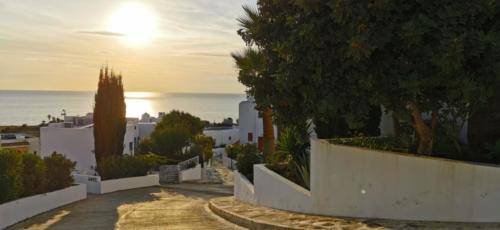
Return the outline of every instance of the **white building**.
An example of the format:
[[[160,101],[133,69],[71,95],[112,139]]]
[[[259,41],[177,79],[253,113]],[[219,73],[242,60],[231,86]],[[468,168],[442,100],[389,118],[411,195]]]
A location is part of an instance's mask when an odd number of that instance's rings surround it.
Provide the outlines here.
[[[251,143],[255,143],[259,146],[263,146],[263,125],[262,118],[259,113],[255,108],[256,104],[250,97],[248,101],[242,101],[239,105],[239,139],[241,144]],[[275,139],[277,136],[277,129],[274,125],[274,131]]]
[[[214,139],[215,144],[215,148],[223,145],[228,145],[236,143],[239,139],[239,131],[238,127],[219,127],[205,128],[202,133],[206,136],[210,136],[213,140]]]
[[[138,139],[139,137],[138,142],[142,141],[141,140],[149,138],[155,129],[157,123],[153,122],[145,123],[141,122],[139,123],[138,124],[139,134]]]
[[[76,169],[79,173],[92,174],[96,173],[94,170],[96,165],[95,154],[93,128],[92,120],[85,120],[85,122],[77,123],[72,123],[71,119],[80,120],[77,116],[70,119],[64,119],[64,122],[58,123],[52,123],[47,126],[40,129],[40,151],[42,156],[48,156],[54,152],[57,152],[63,154],[73,161],[77,162]],[[124,145],[123,154],[134,155],[141,136],[141,123],[138,123],[136,119],[128,119],[125,136],[124,137]],[[80,126],[77,124],[85,124]],[[142,134],[143,137],[147,135]]]

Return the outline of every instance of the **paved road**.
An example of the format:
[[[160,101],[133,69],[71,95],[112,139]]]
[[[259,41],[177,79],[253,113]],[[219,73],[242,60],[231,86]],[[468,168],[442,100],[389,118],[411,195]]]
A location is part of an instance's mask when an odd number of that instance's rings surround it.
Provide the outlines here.
[[[208,200],[215,197],[225,196],[214,192],[192,191],[188,189],[160,187],[152,187],[141,189],[130,190],[97,196],[90,196],[85,200],[45,213],[11,227],[10,229],[82,229],[154,229],[235,229],[235,226],[216,218],[205,209]],[[197,185],[202,189],[204,185]]]

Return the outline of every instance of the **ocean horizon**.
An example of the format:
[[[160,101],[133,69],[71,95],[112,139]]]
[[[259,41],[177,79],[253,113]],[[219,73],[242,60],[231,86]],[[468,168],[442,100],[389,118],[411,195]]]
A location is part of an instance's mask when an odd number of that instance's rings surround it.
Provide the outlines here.
[[[67,115],[84,115],[93,110],[95,91],[60,91],[38,90],[0,90],[0,125],[37,125],[44,121],[48,121],[48,115],[55,117],[63,118],[61,115],[64,109]],[[232,117],[235,121],[238,117],[238,106],[239,102],[246,99],[246,94],[204,93],[181,93],[143,92],[127,91],[125,93],[127,109],[127,117],[139,117],[146,112],[153,116],[157,116],[158,112],[168,112],[172,110],[179,110],[187,112],[199,117],[203,120],[220,122],[223,118]]]

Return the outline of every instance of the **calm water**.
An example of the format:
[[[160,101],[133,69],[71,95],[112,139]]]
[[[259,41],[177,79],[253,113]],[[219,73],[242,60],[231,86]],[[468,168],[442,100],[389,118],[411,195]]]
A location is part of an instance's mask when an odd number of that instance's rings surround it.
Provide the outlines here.
[[[59,117],[64,108],[68,115],[82,115],[92,111],[94,100],[94,92],[67,92],[45,91],[0,91],[0,125],[5,125],[38,124],[42,121],[47,119],[48,114]],[[128,92],[127,92],[126,95],[127,113],[127,117],[139,117],[146,112],[157,117],[157,112],[167,112],[174,109],[188,112],[205,120],[212,121],[221,121],[226,117],[238,118],[238,103],[246,98],[244,94],[194,94],[172,93]]]

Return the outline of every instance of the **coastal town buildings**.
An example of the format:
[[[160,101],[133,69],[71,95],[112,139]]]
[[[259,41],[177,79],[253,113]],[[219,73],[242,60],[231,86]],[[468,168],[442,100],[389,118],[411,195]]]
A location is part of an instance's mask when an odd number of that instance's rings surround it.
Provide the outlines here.
[[[22,153],[31,151],[32,152],[36,152],[37,148],[38,138],[32,138],[28,137],[23,134],[15,133],[4,133],[0,134],[0,149],[11,149]]]
[[[258,144],[258,146],[263,146],[263,124],[261,114],[255,108],[256,105],[254,100],[250,97],[245,101],[239,102],[239,140],[241,144],[252,143]],[[274,130],[275,139],[277,136],[277,129],[275,125]]]
[[[55,152],[63,154],[73,161],[77,162],[76,169],[79,173],[90,174],[94,174],[96,165],[95,159],[93,125],[92,114],[90,113],[85,116],[69,116],[65,117],[63,122],[55,123],[50,123],[48,126],[40,128],[40,138],[41,152],[42,156],[47,156]],[[126,132],[124,138],[124,145],[123,154],[130,155],[134,155],[141,138],[145,138],[149,136],[152,124],[150,123],[140,123],[138,118],[127,118],[127,123]]]

